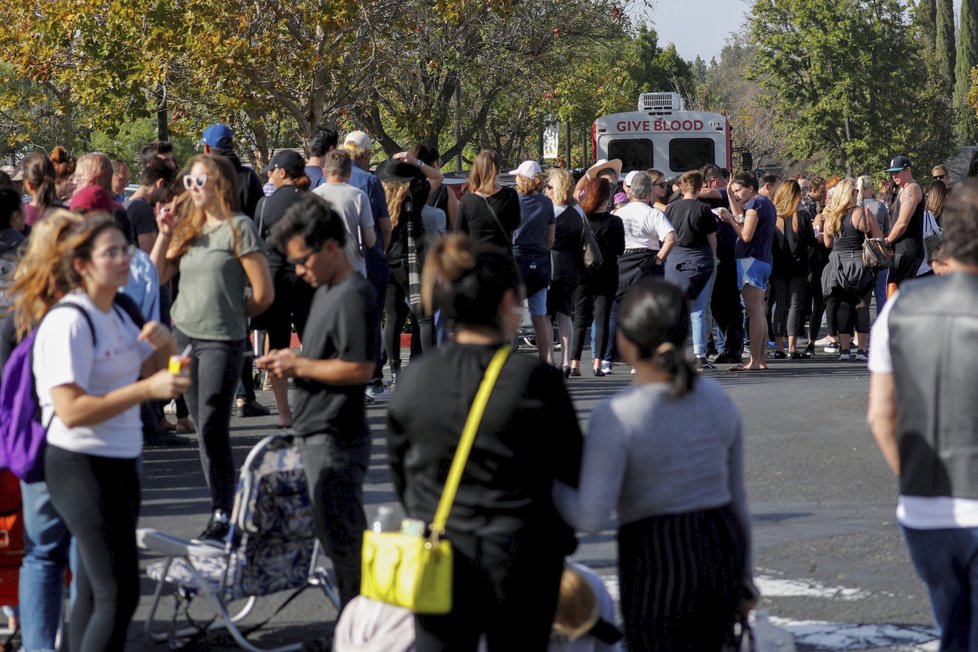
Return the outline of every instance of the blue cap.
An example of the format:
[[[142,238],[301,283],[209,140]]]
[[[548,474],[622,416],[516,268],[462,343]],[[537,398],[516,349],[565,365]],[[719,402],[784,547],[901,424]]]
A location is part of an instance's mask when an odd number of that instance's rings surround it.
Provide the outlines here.
[[[200,143],[205,144],[215,149],[231,149],[233,146],[233,136],[231,128],[227,125],[223,123],[217,123],[209,126],[204,130],[202,139]]]

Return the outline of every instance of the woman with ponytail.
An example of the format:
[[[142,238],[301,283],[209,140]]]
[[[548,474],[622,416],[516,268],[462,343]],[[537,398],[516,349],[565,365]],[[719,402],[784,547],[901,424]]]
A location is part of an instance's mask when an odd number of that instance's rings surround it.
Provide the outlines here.
[[[416,650],[476,650],[483,634],[490,650],[546,649],[556,608],[564,556],[576,547],[572,530],[560,519],[552,500],[555,479],[576,487],[582,439],[574,410],[559,371],[533,357],[510,354],[493,389],[470,454],[447,523],[447,537],[453,545],[453,607],[449,615],[416,615]],[[388,451],[394,486],[408,516],[431,522],[471,404],[488,366],[498,349],[512,342],[523,314],[519,275],[510,252],[473,242],[459,234],[443,237],[427,255],[422,292],[427,311],[437,304],[456,324],[455,338],[406,368],[391,401],[388,414]]]
[[[743,436],[739,412],[730,398],[713,379],[698,377],[684,355],[690,328],[689,308],[680,288],[659,278],[640,282],[622,301],[617,338],[619,354],[635,368],[634,385],[600,404],[591,416],[578,489],[557,485],[556,498],[562,515],[580,531],[598,533],[611,525],[611,515],[617,511],[620,596],[628,649],[719,651],[731,633],[737,612],[751,608],[757,596],[751,578],[749,525],[743,467]]]
[[[56,174],[55,167],[50,158],[43,152],[37,151],[28,156],[22,164],[25,191],[31,196],[31,201],[24,204],[23,211],[26,225],[32,226],[42,217],[46,210],[59,205],[55,191]]]

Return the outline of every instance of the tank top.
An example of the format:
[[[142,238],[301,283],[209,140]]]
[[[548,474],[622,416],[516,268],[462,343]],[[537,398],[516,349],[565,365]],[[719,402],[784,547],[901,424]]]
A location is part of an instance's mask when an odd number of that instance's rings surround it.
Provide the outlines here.
[[[833,250],[841,252],[861,251],[863,243],[865,239],[865,233],[857,228],[852,221],[853,214],[855,209],[851,207],[844,216],[841,223],[841,234],[835,238],[833,244]],[[864,213],[864,221],[868,215]]]
[[[907,227],[901,236],[891,241],[896,254],[922,254],[923,228],[923,216],[925,208],[925,203],[923,195],[915,208]],[[900,197],[898,193],[890,211],[890,226],[896,223],[900,213]]]

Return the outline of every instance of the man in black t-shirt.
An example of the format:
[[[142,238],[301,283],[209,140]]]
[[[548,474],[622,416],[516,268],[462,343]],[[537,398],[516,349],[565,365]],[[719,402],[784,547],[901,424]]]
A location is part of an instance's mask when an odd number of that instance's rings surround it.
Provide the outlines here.
[[[297,274],[316,289],[308,317],[301,356],[288,349],[273,350],[258,360],[258,365],[278,377],[294,377],[296,402],[292,427],[303,456],[314,512],[317,534],[336,571],[341,601],[344,606],[360,592],[362,534],[366,527],[362,488],[370,457],[370,435],[366,421],[364,391],[374,369],[373,329],[370,323],[374,301],[373,288],[355,271],[345,252],[346,227],[341,217],[321,198],[311,193],[300,198],[273,227],[271,237],[273,246],[286,253]]]

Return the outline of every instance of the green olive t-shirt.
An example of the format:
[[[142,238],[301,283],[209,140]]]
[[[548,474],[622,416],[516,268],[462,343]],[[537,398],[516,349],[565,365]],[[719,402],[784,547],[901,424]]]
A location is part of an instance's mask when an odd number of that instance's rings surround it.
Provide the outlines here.
[[[262,249],[255,225],[246,215],[238,214],[216,226],[205,226],[201,234],[191,242],[190,248],[179,260],[179,291],[171,312],[174,325],[186,335],[195,339],[225,341],[243,340],[247,336],[246,299],[245,293],[247,279],[239,258]]]

